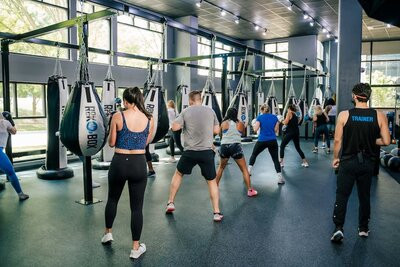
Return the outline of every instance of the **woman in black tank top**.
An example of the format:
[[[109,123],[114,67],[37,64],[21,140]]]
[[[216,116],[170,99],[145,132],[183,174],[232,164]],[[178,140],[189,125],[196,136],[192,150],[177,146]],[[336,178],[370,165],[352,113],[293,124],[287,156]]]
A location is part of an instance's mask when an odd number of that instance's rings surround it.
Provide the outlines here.
[[[314,153],[318,153],[318,143],[320,135],[323,134],[325,135],[326,139],[327,148],[326,153],[329,154],[330,152],[330,144],[329,133],[328,129],[327,124],[329,120],[328,115],[322,110],[321,106],[315,106],[315,112],[313,118],[313,122],[315,123],[316,129],[315,127],[314,144],[314,148],[312,152]]]
[[[294,145],[303,162],[302,162],[301,166],[306,167],[310,166],[309,165],[307,161],[303,152],[300,147],[300,140],[298,122],[298,118],[295,113],[296,111],[296,106],[294,105],[289,105],[288,112],[286,116],[285,120],[282,121],[283,124],[287,126],[285,135],[283,137],[280,147],[280,161],[281,167],[283,167],[284,151],[285,148],[292,139],[294,144]]]

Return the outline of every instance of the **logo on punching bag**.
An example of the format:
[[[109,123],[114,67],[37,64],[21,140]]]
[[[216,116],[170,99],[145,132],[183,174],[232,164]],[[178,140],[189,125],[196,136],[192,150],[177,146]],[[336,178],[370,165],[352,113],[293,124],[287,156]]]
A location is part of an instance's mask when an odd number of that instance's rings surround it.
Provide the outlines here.
[[[86,128],[88,132],[87,139],[87,149],[92,148],[96,149],[98,141],[98,135],[94,132],[96,131],[98,127],[97,122],[92,119],[96,117],[96,112],[95,107],[91,106],[87,106],[86,108],[85,106],[86,122]]]
[[[96,131],[98,127],[96,122],[94,120],[90,120],[89,122],[88,120],[86,127],[89,132],[90,133]]]
[[[241,120],[244,121],[246,120],[246,115],[244,114],[241,115]]]

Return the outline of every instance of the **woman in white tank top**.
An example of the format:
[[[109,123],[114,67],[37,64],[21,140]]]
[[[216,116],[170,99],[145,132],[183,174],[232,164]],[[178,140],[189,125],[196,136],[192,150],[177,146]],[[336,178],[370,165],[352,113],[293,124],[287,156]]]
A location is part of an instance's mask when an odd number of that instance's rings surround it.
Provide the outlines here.
[[[237,119],[237,110],[234,108],[229,108],[223,121],[221,125],[221,134],[222,132],[221,146],[219,152],[221,158],[219,166],[217,172],[216,180],[218,185],[222,177],[223,172],[231,156],[235,161],[239,167],[242,172],[244,181],[248,189],[247,194],[250,197],[257,195],[257,191],[252,188],[250,178],[241,144],[241,136],[245,129],[244,124]]]

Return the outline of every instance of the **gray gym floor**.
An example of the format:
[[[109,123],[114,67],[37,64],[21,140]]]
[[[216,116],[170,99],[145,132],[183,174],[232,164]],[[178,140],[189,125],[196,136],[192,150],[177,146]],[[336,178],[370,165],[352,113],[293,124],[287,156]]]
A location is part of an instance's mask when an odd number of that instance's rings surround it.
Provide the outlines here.
[[[37,179],[34,171],[18,172],[23,188],[32,198],[20,204],[10,184],[0,195],[0,266],[7,266],[192,266],[396,266],[400,265],[400,231],[400,185],[382,169],[378,179],[374,178],[371,196],[372,209],[371,232],[369,239],[358,238],[357,231],[358,201],[355,188],[349,201],[344,243],[340,245],[331,244],[330,237],[333,227],[331,217],[335,193],[335,176],[330,167],[332,155],[324,155],[321,150],[317,156],[311,153],[312,143],[302,141],[302,147],[310,161],[310,169],[300,168],[300,160],[291,143],[286,150],[286,164],[284,170],[286,185],[278,187],[272,163],[267,152],[263,152],[257,160],[252,178],[253,184],[259,195],[255,198],[247,198],[240,172],[235,163],[228,165],[220,186],[221,208],[225,216],[222,223],[213,223],[207,187],[197,167],[192,175],[185,178],[176,200],[176,213],[168,217],[164,212],[171,178],[176,164],[163,163],[156,166],[157,177],[148,180],[144,208],[144,226],[141,241],[147,245],[147,251],[140,259],[133,261],[129,259],[131,241],[129,199],[126,187],[121,198],[114,228],[114,243],[110,246],[103,246],[100,242],[104,225],[104,210],[107,193],[107,171],[93,171],[93,177],[103,186],[93,191],[96,198],[103,199],[102,203],[90,206],[82,206],[74,202],[83,196],[81,164],[73,164],[76,178],[60,181],[45,181]],[[254,144],[245,144],[244,148],[248,159]],[[167,156],[161,151],[157,151],[163,159]]]

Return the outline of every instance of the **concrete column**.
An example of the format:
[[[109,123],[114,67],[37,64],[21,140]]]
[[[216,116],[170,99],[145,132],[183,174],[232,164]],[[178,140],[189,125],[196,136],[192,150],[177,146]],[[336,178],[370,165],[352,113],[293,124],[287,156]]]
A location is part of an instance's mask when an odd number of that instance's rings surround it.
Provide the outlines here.
[[[337,105],[338,111],[349,109],[353,107],[351,100],[351,92],[354,85],[360,82],[361,56],[362,28],[362,10],[360,5],[357,0],[339,0],[339,34],[338,57],[337,80]]]

